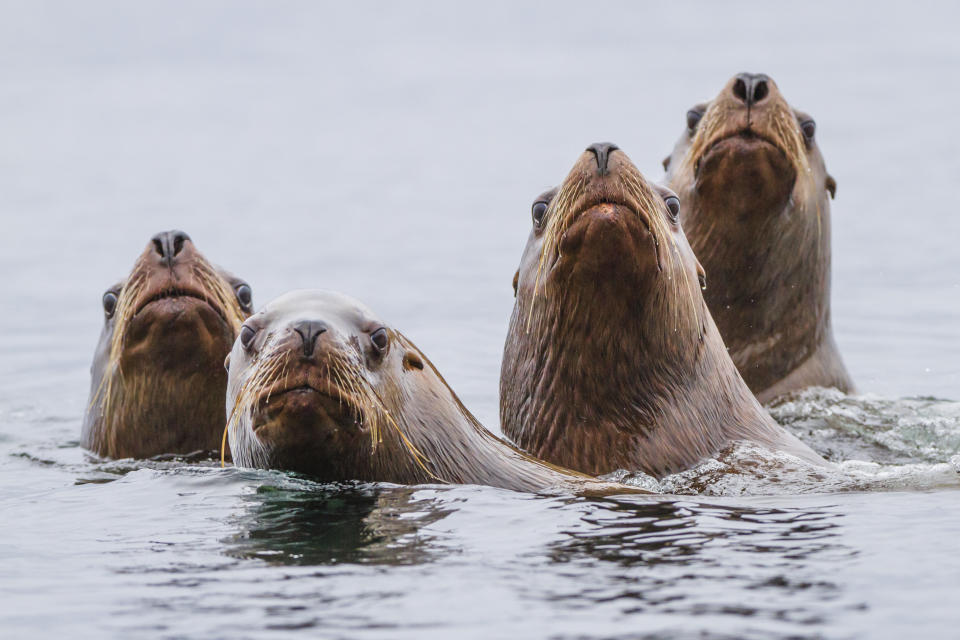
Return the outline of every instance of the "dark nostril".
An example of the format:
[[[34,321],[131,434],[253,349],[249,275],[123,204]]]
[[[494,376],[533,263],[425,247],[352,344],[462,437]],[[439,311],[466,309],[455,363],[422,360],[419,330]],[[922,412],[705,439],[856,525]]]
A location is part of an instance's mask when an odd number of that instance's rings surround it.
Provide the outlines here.
[[[165,257],[165,250],[161,234],[159,234],[151,239],[153,244],[155,252],[161,257]]]
[[[596,143],[589,146],[586,150],[594,154],[596,161],[599,175],[606,175],[608,172],[608,166],[610,154],[619,148],[616,144],[608,142]]]
[[[181,252],[186,241],[189,240],[189,236],[185,233],[181,231],[170,232],[172,237],[172,249],[173,247],[172,255],[175,256]]]
[[[328,330],[327,325],[320,321],[304,321],[294,326],[294,330],[301,336],[304,356],[309,357],[313,355],[317,338],[322,334]]]
[[[767,81],[761,77],[756,77],[754,85],[752,102],[755,104],[760,102],[768,95],[769,91]]]
[[[747,94],[747,84],[742,77],[738,77],[735,82],[733,86],[733,92],[735,96],[743,102],[747,103],[748,99]]]

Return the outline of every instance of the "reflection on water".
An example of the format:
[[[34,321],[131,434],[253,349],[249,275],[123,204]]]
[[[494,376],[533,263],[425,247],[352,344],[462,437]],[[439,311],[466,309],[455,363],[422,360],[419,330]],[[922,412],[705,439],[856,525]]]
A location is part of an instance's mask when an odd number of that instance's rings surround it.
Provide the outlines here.
[[[855,595],[847,594],[841,583],[821,569],[825,566],[841,566],[857,557],[857,552],[842,541],[843,514],[834,506],[788,509],[731,507],[726,505],[663,501],[634,503],[608,501],[592,508],[575,528],[566,530],[568,538],[551,546],[551,559],[568,565],[565,571],[578,571],[596,576],[589,585],[570,592],[554,592],[552,597],[565,600],[570,607],[590,607],[599,602],[617,603],[624,613],[653,613],[689,616],[731,615],[798,624],[815,624],[841,610],[856,610],[861,606]],[[610,563],[618,568],[608,574],[600,570],[597,563]]]
[[[775,552],[798,561],[812,555],[837,550],[840,516],[832,506],[815,509],[755,509],[680,501],[654,501],[638,504],[611,500],[597,505],[582,520],[583,530],[566,531],[572,539],[556,547],[554,555],[558,560],[569,561],[577,554],[586,554],[593,558],[629,566],[641,563],[647,565],[664,563],[683,564],[710,562],[709,558],[698,557],[721,541],[726,552],[764,553]]]
[[[755,507],[637,497],[604,499],[507,497],[504,512],[521,505],[542,524],[547,517],[556,531],[537,537],[521,536],[506,542],[495,534],[478,532],[479,538],[435,526],[446,518],[472,518],[470,503],[483,502],[486,489],[423,489],[370,485],[317,486],[305,490],[263,487],[244,497],[244,513],[234,520],[239,532],[225,540],[230,556],[289,566],[355,567],[346,574],[324,570],[323,605],[333,612],[343,607],[353,590],[338,593],[329,580],[356,582],[358,565],[386,565],[396,567],[377,579],[378,588],[368,594],[375,599],[353,623],[369,629],[383,620],[375,608],[399,599],[415,609],[430,605],[414,601],[425,591],[421,585],[408,594],[395,592],[398,585],[412,586],[398,572],[402,566],[434,565],[435,588],[455,588],[458,565],[469,576],[462,554],[485,558],[484,579],[514,593],[528,607],[592,619],[600,631],[606,626],[597,620],[642,614],[689,622],[669,625],[671,637],[784,637],[847,614],[857,615],[867,604],[823,568],[851,566],[859,552],[843,541],[844,511],[835,504],[785,508]],[[310,628],[342,624],[335,616],[303,612],[306,591],[297,590],[295,594],[273,594],[273,611],[299,612]],[[716,617],[716,634],[698,636],[693,630]],[[750,621],[744,628],[729,624],[731,618]],[[554,576],[546,583],[534,578],[538,575]]]
[[[451,510],[411,488],[357,484],[321,485],[311,489],[294,491],[267,485],[261,486],[245,499],[245,514],[236,519],[241,532],[224,541],[228,546],[227,554],[240,558],[254,558],[277,564],[300,565],[317,565],[349,562],[396,565],[420,563],[428,560],[430,536],[421,534],[421,528],[444,518]]]

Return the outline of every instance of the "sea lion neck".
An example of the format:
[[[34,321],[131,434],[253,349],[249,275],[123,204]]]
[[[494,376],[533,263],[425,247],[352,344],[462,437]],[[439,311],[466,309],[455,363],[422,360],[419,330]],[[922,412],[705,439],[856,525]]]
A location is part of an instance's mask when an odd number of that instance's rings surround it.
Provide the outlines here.
[[[111,412],[99,418],[96,429],[90,428],[86,434],[84,446],[103,456],[114,458],[146,458],[163,453],[190,453],[200,450],[216,450],[220,444],[218,432],[222,431],[223,417],[222,401],[214,390],[225,389],[226,375],[221,363],[211,362],[190,372],[173,372],[138,370],[124,375],[122,383],[111,387]]]
[[[548,353],[575,368],[587,361],[603,367],[624,353],[643,360],[664,362],[655,368],[670,375],[682,376],[695,365],[699,357],[703,336],[703,321],[707,314],[704,303],[698,296],[692,299],[678,295],[671,289],[677,276],[663,273],[657,276],[653,283],[641,288],[641,283],[621,280],[618,274],[592,281],[580,281],[560,293],[548,292],[543,299],[521,300],[517,308],[522,316],[528,304],[535,306],[533,312],[528,314],[528,330],[536,333],[538,338],[529,340],[533,353]],[[632,372],[629,378],[634,379],[637,372]]]
[[[640,469],[657,477],[686,468],[715,450],[730,433],[760,431],[769,426],[769,419],[749,393],[726,354],[714,324],[708,320],[702,336],[677,336],[678,351],[670,354],[606,335],[614,322],[601,325],[585,314],[579,322],[556,320],[550,328],[538,324],[541,340],[534,343],[515,330],[508,335],[501,381],[501,418],[505,430],[524,448],[544,458],[594,475],[621,469]],[[691,424],[716,425],[706,428],[690,442]],[[624,333],[639,333],[636,324],[624,326]]]
[[[763,390],[763,380],[780,379],[802,364],[821,346],[830,334],[830,244],[829,209],[825,193],[816,195],[800,183],[785,206],[753,211],[744,216],[694,189],[683,190],[688,200],[681,217],[691,246],[707,270],[709,284],[703,294],[731,356],[749,386],[756,391]],[[789,319],[790,330],[785,330],[785,319]]]
[[[725,371],[705,348],[705,340],[719,340],[712,322],[698,328],[688,323],[693,315],[685,309],[672,315],[688,322],[679,328],[667,329],[663,318],[670,317],[669,307],[649,299],[645,310],[639,297],[609,296],[609,287],[599,283],[593,297],[552,297],[534,302],[540,306],[528,331],[523,328],[527,308],[521,302],[515,308],[505,349],[501,382],[501,419],[505,429],[520,445],[542,457],[590,474],[607,473],[618,468],[636,468],[636,458],[668,460],[670,456],[637,456],[645,442],[670,439],[669,432],[680,433],[685,416],[678,409],[726,376],[736,375],[731,363]],[[688,403],[725,415],[730,405],[697,401]],[[657,475],[677,469],[652,465],[643,470]],[[584,443],[583,447],[569,447],[570,442]]]
[[[418,352],[424,366],[423,375],[411,380],[388,376],[380,392],[387,406],[404,407],[403,411],[394,412],[397,428],[391,437],[407,440],[386,449],[383,456],[378,452],[373,461],[373,473],[380,478],[393,477],[395,482],[412,483],[435,482],[490,485],[520,491],[536,491],[552,485],[558,486],[571,481],[571,471],[557,468],[531,457],[491,434],[462,403],[431,362]],[[573,474],[576,480],[587,479]]]
[[[535,366],[526,374],[532,376],[531,388],[565,389],[564,393],[606,399],[608,405],[632,404],[652,416],[657,410],[656,389],[670,381],[687,380],[697,368],[709,315],[699,289],[699,279],[690,250],[680,238],[656,242],[645,232],[630,234],[607,222],[574,253],[561,257],[539,290],[531,286],[532,272],[526,259],[511,326],[511,339]],[[604,372],[599,376],[581,375],[583,371]],[[632,237],[638,241],[635,247],[627,239]]]

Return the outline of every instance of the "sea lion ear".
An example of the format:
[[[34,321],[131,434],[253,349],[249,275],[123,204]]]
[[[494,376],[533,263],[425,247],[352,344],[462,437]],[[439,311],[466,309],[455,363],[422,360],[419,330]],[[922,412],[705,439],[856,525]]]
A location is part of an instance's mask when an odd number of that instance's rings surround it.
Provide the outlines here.
[[[701,264],[698,259],[696,262],[698,279],[700,286],[701,290],[706,290],[707,287],[706,282],[706,276],[705,269]]]
[[[410,370],[414,369],[421,370],[424,368],[423,362],[418,353],[408,349],[403,358],[403,365],[405,369]]]
[[[665,171],[669,170],[669,168],[671,161],[671,156],[667,155],[662,161],[662,165]]]
[[[231,354],[228,354],[225,359],[224,362],[224,368],[229,372],[230,363],[231,359]]]
[[[833,177],[828,174],[826,177],[826,190],[830,192],[831,199],[835,199],[837,185],[836,181]]]
[[[515,298],[516,297],[518,288],[519,273],[519,269],[518,269],[515,274],[513,278],[512,284],[514,293]]]

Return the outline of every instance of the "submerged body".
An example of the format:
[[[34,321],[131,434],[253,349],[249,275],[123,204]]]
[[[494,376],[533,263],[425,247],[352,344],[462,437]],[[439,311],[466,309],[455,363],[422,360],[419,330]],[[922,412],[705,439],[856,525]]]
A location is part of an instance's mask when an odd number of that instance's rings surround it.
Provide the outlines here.
[[[227,409],[230,448],[236,465],[297,471],[327,482],[352,480],[414,484],[437,482],[487,485],[521,491],[556,490],[607,493],[632,491],[628,487],[604,482],[536,460],[492,435],[469,413],[430,362],[404,335],[386,325],[360,302],[332,291],[293,291],[271,302],[245,323],[229,357]]]
[[[687,129],[665,163],[667,184],[680,196],[682,224],[693,249],[711,279],[705,298],[734,361],[747,383],[762,402],[811,386],[835,387],[848,393],[854,389],[833,338],[830,314],[830,196],[835,195],[836,183],[828,174],[815,139],[816,124],[808,115],[791,109],[772,80],[765,75],[741,74],[731,79],[713,102],[696,106],[687,113]]]
[[[641,470],[657,477],[689,468],[733,440],[747,440],[821,464],[822,459],[772,420],[749,391],[729,357],[701,294],[702,271],[687,243],[676,216],[680,205],[672,191],[648,183],[621,150],[608,142],[589,146],[560,187],[538,197],[533,206],[533,226],[514,282],[516,299],[505,347],[501,375],[501,422],[504,432],[521,447],[548,461],[596,475],[618,469]]]
[[[182,231],[157,233],[137,260],[129,276],[103,294],[104,324],[91,369],[91,393],[83,424],[81,445],[99,455],[114,458],[144,458],[167,453],[181,454],[219,448],[224,425],[222,406],[227,381],[222,365],[239,328],[252,309],[250,285],[211,265]]]

